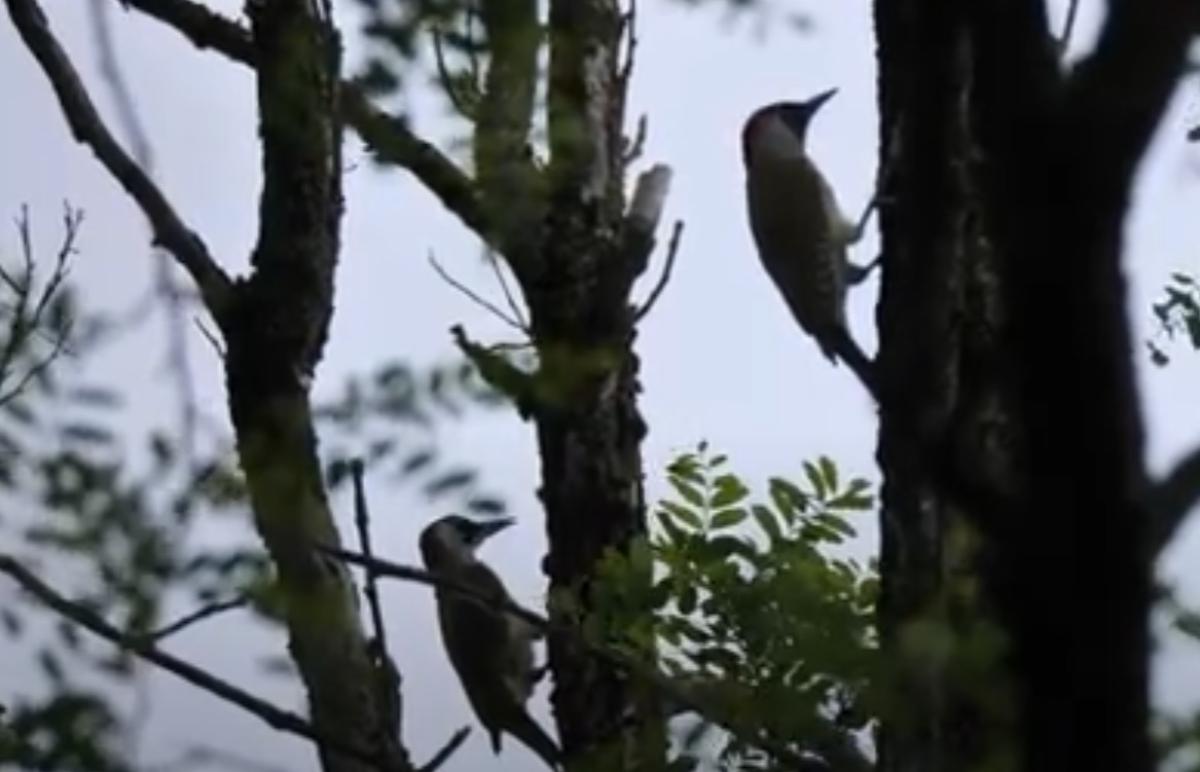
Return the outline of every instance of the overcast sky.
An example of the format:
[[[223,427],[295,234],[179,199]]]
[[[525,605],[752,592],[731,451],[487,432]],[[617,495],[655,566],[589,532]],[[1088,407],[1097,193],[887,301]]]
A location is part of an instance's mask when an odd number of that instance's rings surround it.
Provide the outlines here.
[[[638,336],[645,385],[642,406],[650,427],[645,450],[650,498],[664,493],[660,470],[672,455],[706,437],[752,480],[796,472],[802,459],[828,453],[849,472],[875,478],[873,409],[847,369],[830,367],[809,339],[799,334],[752,252],[744,215],[738,133],[745,117],[762,103],[840,88],[811,130],[811,148],[835,186],[844,210],[856,214],[870,194],[876,153],[872,25],[866,1],[780,6],[812,13],[816,27],[806,36],[782,28],[761,39],[749,22],[725,28],[716,10],[697,12],[656,0],[642,3],[641,40],[630,113],[651,116],[644,163],[666,162],[676,170],[666,218],[683,218],[687,226],[674,280]],[[351,134],[347,146],[347,206],[335,321],[315,391],[331,395],[345,376],[395,356],[425,364],[453,357],[447,329],[460,321],[478,341],[506,340],[511,332],[438,279],[425,262],[430,250],[461,280],[498,298],[493,278],[478,260],[477,242],[405,172],[375,172]],[[193,49],[173,33],[131,12],[114,15],[119,55],[155,149],[161,186],[227,269],[242,271],[255,238],[259,174],[251,73]],[[29,203],[42,244],[54,243],[63,198],[87,210],[74,276],[97,307],[122,309],[149,287],[151,266],[142,216],[86,151],[72,143],[50,90],[5,19],[0,22],[0,65],[7,104],[0,143],[0,214],[7,216]],[[1150,308],[1171,269],[1200,269],[1200,149],[1184,145],[1183,132],[1200,119],[1200,90],[1193,84],[1170,109],[1141,177],[1127,238],[1132,319],[1142,339],[1150,332]],[[543,585],[538,565],[545,546],[536,502],[537,460],[531,428],[504,410],[447,429],[446,444],[482,468],[488,486],[503,493],[521,521],[485,549],[519,600],[536,607]],[[437,643],[431,599],[421,586],[392,586],[385,592],[395,656],[404,676],[405,739],[417,760],[425,760],[458,726],[475,723]],[[191,742],[206,742],[292,770],[316,769],[312,751],[165,674],[149,674],[146,684],[155,711],[140,745],[144,761],[164,761]],[[1180,350],[1170,369],[1155,369],[1141,359],[1151,467],[1158,471],[1200,439],[1200,357]],[[280,636],[251,631],[235,613],[173,639],[170,647],[292,709],[303,706],[295,685],[259,674],[258,658],[283,652]],[[157,327],[105,353],[94,372],[137,395],[130,426],[147,426],[174,414]],[[379,549],[399,561],[417,563],[416,533],[435,513],[406,491],[371,485]],[[43,0],[60,35],[106,114],[112,114],[108,92],[100,86],[83,3]],[[1180,707],[1200,693],[1200,661],[1190,649],[1169,646],[1158,680],[1159,700]],[[536,770],[536,759],[509,739],[501,762],[493,765],[485,734],[477,729],[446,770]],[[225,420],[219,363],[196,331],[190,344],[198,390],[209,412]],[[1169,553],[1164,572],[1200,599],[1200,530],[1192,526]],[[418,130],[442,143],[461,129],[448,122],[440,102],[418,95],[413,104]],[[873,351],[874,279],[851,298],[851,325],[859,341]],[[1094,3],[1086,0],[1075,46],[1087,46],[1095,32]],[[28,677],[15,657],[0,658],[0,682],[7,687]],[[10,259],[16,248],[14,231],[0,231],[0,254]],[[865,517],[863,551],[874,547],[874,524]],[[661,251],[637,294],[644,296],[660,265]],[[874,236],[860,246],[859,261],[874,257]],[[235,14],[238,3],[225,0],[213,6]],[[0,601],[12,590],[0,580]]]

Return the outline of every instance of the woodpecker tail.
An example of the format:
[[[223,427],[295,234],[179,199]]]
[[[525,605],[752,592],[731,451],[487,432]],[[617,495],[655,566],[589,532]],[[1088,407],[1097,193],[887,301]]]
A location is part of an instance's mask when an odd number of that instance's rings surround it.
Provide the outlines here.
[[[553,770],[560,770],[561,753],[557,745],[531,717],[522,709],[511,725],[504,729],[535,753]]]
[[[839,326],[821,342],[821,346],[826,355],[835,362],[839,359],[845,362],[872,396],[878,402],[878,396],[874,364],[865,354],[845,327]]]

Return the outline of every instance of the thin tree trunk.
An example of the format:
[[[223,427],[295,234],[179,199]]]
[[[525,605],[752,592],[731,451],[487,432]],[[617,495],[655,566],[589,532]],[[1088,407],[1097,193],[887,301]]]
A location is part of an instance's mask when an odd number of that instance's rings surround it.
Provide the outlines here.
[[[339,538],[321,476],[307,388],[324,346],[331,312],[341,210],[341,128],[337,119],[339,42],[331,20],[320,16],[308,0],[272,0],[250,5],[263,157],[259,239],[252,256],[253,277],[235,285],[235,298],[229,313],[219,320],[227,343],[226,373],[231,413],[257,527],[274,562],[292,656],[307,690],[312,721],[319,732],[344,746],[378,755],[382,768],[407,769],[408,761],[398,742],[398,710],[385,705],[378,687],[380,675],[368,654],[352,582],[345,569],[313,550],[319,544],[338,545]],[[323,747],[319,752],[325,772],[357,772],[378,768]]]

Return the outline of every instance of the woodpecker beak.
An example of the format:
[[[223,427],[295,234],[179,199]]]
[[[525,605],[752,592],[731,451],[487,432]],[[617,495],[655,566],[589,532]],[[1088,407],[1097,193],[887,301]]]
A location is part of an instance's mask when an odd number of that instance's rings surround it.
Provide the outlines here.
[[[808,100],[807,105],[810,114],[814,113],[828,100],[837,93],[838,89],[833,88],[819,94]]]
[[[477,523],[478,533],[476,544],[481,543],[497,533],[505,529],[514,524],[515,520],[511,518],[499,518],[488,521]]]

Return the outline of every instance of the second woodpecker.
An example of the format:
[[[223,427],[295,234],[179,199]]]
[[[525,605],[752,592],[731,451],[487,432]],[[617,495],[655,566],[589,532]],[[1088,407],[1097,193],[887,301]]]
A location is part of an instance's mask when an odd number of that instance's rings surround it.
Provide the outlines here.
[[[871,363],[851,335],[845,317],[846,288],[865,272],[848,262],[847,247],[859,237],[860,225],[845,220],[830,186],[806,152],[806,134],[813,115],[837,90],[826,91],[805,102],[777,102],[759,109],[747,120],[742,133],[743,157],[747,175],[746,186],[749,220],[760,259],[802,330],[813,337],[830,361],[844,360],[871,391],[874,386]]]
[[[443,644],[474,711],[490,735],[493,752],[500,753],[502,733],[508,732],[540,756],[553,769],[559,769],[559,748],[526,711],[526,703],[538,678],[538,670],[534,668],[532,643],[541,633],[522,618],[499,610],[498,604],[512,602],[500,578],[474,555],[475,549],[486,539],[514,522],[505,518],[480,523],[453,514],[438,520],[422,530],[419,544],[425,566],[433,574],[446,578],[490,601],[486,604],[441,586],[435,592]]]

